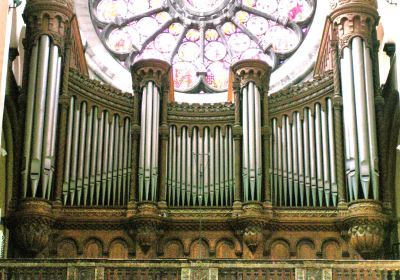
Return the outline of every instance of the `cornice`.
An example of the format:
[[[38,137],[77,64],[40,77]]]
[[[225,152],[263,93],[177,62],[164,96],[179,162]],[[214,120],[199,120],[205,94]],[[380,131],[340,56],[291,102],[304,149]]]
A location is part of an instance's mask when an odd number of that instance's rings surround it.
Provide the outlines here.
[[[285,114],[290,116],[293,111],[302,111],[304,107],[309,107],[312,109],[314,103],[319,102],[324,103],[326,98],[332,94],[334,90],[333,79],[333,71],[328,71],[311,80],[291,86],[269,96],[269,108],[270,118],[281,114]]]
[[[220,124],[231,124],[234,122],[234,118],[235,104],[226,102],[227,103],[202,104],[174,103],[170,103],[168,107],[168,120],[173,123],[204,124],[209,124],[212,122]]]
[[[70,69],[69,82],[69,94],[77,97],[81,101],[87,101],[104,108],[108,109],[108,108],[126,115],[131,115],[133,111],[133,98],[132,94],[121,91],[110,86],[89,78],[83,75],[74,69]]]

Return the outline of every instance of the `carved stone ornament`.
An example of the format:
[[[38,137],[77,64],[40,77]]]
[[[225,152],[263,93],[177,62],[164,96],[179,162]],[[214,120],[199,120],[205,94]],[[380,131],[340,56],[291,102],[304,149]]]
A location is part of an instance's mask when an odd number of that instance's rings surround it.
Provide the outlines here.
[[[20,203],[18,211],[16,212],[12,222],[15,232],[15,236],[19,246],[23,249],[27,256],[35,256],[47,247],[52,228],[54,221],[52,213],[52,208],[51,204],[43,200],[26,200]]]
[[[141,60],[135,63],[131,67],[131,71],[133,90],[140,93],[142,88],[150,81],[154,82],[157,87],[163,92],[168,92],[170,88],[170,74],[171,66],[166,62],[161,60],[153,59],[147,59],[145,60]]]
[[[376,253],[381,247],[383,243],[384,239],[384,229],[381,223],[373,221],[372,222],[366,221],[362,223],[354,225],[350,228],[348,232],[350,240],[349,241],[350,245],[360,253],[360,255],[367,259],[374,257]]]
[[[250,250],[254,253],[259,245],[263,243],[263,239],[264,239],[262,230],[261,226],[257,225],[252,225],[246,227],[243,234],[243,240]]]
[[[388,217],[382,213],[382,207],[379,202],[370,200],[361,200],[363,201],[358,201],[349,205],[349,210],[345,222],[348,228],[348,236],[350,245],[359,252],[361,256],[367,259],[376,257],[383,243],[385,236],[384,228],[388,222]]]
[[[158,239],[158,231],[156,227],[156,226],[149,224],[148,225],[144,225],[139,227],[136,234],[136,240],[142,249],[143,253],[147,253],[150,248],[155,245]]]
[[[152,246],[156,247],[158,241],[162,232],[162,218],[159,212],[156,204],[148,202],[139,203],[137,209],[137,214],[130,220],[128,228],[128,233],[134,238],[141,248],[144,253],[147,253]]]
[[[240,93],[242,88],[250,82],[254,82],[259,89],[261,96],[268,93],[269,80],[272,70],[270,66],[265,62],[258,60],[243,60],[238,62],[231,66],[231,69],[234,75],[233,80],[233,85],[232,85],[234,93]]]
[[[342,49],[348,46],[351,41],[354,37],[361,37],[366,43],[368,47],[371,47],[373,30],[378,22],[379,16],[377,10],[377,4],[376,0],[331,0],[331,5],[332,11],[330,17],[333,24],[333,28],[337,33],[340,54]]]
[[[71,21],[73,16],[73,0],[28,0],[23,15],[25,21],[27,25],[27,37],[25,43],[28,45],[24,46],[28,49],[37,41],[38,37],[45,34],[51,37],[54,44],[58,46],[62,49],[64,48],[64,40],[69,33]]]

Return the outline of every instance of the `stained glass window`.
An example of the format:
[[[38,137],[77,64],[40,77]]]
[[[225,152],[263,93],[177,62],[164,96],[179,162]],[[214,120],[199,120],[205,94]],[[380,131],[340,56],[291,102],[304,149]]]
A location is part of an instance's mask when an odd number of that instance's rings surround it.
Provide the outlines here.
[[[226,91],[228,84],[229,68],[231,64],[244,59],[257,59],[266,61],[276,70],[299,46],[306,35],[315,10],[316,0],[89,0],[91,8],[93,22],[107,49],[122,63],[128,67],[133,63],[141,59],[152,58],[164,60],[173,65],[174,84],[176,91],[187,92],[195,92],[199,85],[203,85],[201,90],[211,92],[221,92]]]

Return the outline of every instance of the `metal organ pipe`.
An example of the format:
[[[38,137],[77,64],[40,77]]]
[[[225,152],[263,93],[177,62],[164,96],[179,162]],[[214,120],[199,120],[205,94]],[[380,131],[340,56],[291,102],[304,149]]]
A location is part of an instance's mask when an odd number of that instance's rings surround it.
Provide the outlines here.
[[[364,69],[366,76],[366,90],[367,112],[368,134],[369,143],[370,161],[372,184],[373,198],[377,201],[379,198],[379,184],[378,153],[377,143],[376,128],[376,121],[374,99],[374,90],[372,66],[371,51],[366,45],[363,41],[364,55]]]
[[[311,185],[310,168],[311,164],[310,153],[309,129],[309,109],[305,107],[304,111],[303,130],[304,155],[304,178],[305,186],[306,204],[307,206],[311,206],[310,200],[311,190]]]
[[[338,193],[338,189],[336,177],[336,173],[335,154],[336,154],[335,147],[334,138],[335,140],[334,129],[334,121],[333,108],[331,99],[327,99],[327,104],[328,132],[329,138],[328,136],[329,144],[329,152],[330,158],[329,156],[330,164],[330,173],[331,185],[332,197],[333,205],[335,206],[337,205]]]
[[[82,139],[86,140],[85,141],[84,168],[83,185],[83,205],[86,205],[87,203],[88,196],[89,192],[90,170],[90,155],[93,138],[92,140],[92,129],[94,113],[94,108],[88,108],[88,112],[90,110],[89,116],[88,116],[87,120],[86,133],[85,131],[86,137]],[[83,165],[81,161],[82,167]]]
[[[354,76],[358,78],[354,80],[355,103],[357,127],[357,135],[359,154],[359,163],[361,187],[362,187],[364,198],[369,198],[370,183],[371,179],[370,172],[369,141],[368,136],[367,111],[364,65],[364,52],[362,39],[359,37],[355,37],[352,41],[353,70]]]
[[[300,197],[300,205],[304,207],[306,199],[304,199],[305,180],[304,173],[304,154],[303,137],[302,120],[300,119],[300,115],[298,111],[294,114],[296,115],[297,140],[298,146],[297,144],[298,164],[299,179]]]
[[[322,138],[321,140],[322,130],[321,112],[321,108],[320,104],[316,104],[315,107],[315,134],[309,136],[315,138],[316,154],[316,180],[319,206],[322,207],[324,194],[323,177],[323,166],[322,143]]]
[[[79,139],[79,149],[77,158],[77,166],[78,164],[77,175],[76,185],[77,191],[77,205],[80,205],[82,191],[83,185],[84,160],[85,139],[86,139],[86,124],[87,119],[86,118],[87,114],[86,109],[86,104],[84,101],[81,106],[80,126]]]
[[[341,60],[341,77],[342,83],[343,105],[343,111],[345,122],[344,122],[346,146],[345,144],[346,154],[346,173],[350,200],[358,199],[358,176],[359,172],[358,163],[358,154],[357,135],[354,90],[353,67],[352,54],[349,47],[345,47],[343,50],[343,57]]]
[[[298,206],[299,194],[299,190],[298,165],[298,154],[297,150],[301,148],[298,145],[297,124],[297,112],[294,112],[292,118],[293,118],[292,123],[291,130],[292,128],[291,136],[292,134],[292,143],[293,163],[293,179],[294,199],[294,206]]]
[[[187,127],[182,127],[180,135],[175,134],[176,126],[170,126],[170,132],[169,145],[168,176],[167,181],[172,183],[168,185],[168,202],[170,206],[189,207],[202,205],[224,207],[232,205],[233,201],[233,141],[231,126],[227,127],[223,134],[219,126],[213,128],[214,133],[211,133],[211,127],[204,127],[201,134],[198,127],[194,127],[190,134]]]
[[[325,205],[329,207],[330,205],[331,190],[330,187],[330,176],[331,178],[330,169],[329,153],[330,149],[328,139],[328,133],[327,114],[325,113],[326,109],[322,109],[320,113],[321,113],[322,139],[322,146],[323,166],[322,164],[323,172],[323,185],[324,191]],[[332,137],[334,137],[333,134]],[[331,155],[334,156],[334,154]]]
[[[47,196],[48,192],[48,188],[50,188],[50,177],[51,167],[52,163],[51,146],[53,135],[53,121],[54,117],[55,105],[54,101],[56,97],[57,71],[59,54],[58,53],[58,47],[51,44],[50,51],[49,64],[45,105],[44,120],[43,143],[41,159],[42,168],[42,198],[50,199]]]
[[[30,173],[32,197],[36,197],[37,189],[41,175],[43,139],[46,98],[46,88],[48,76],[50,41],[49,37],[43,34],[40,38],[38,62],[36,88],[34,103],[34,114],[33,119],[34,119],[32,132],[33,138],[32,145]]]
[[[105,114],[104,110],[101,114],[100,120],[98,123],[98,132],[99,130],[98,137],[97,150],[96,171],[96,205],[99,205],[100,201],[101,181],[102,166],[103,152],[103,140],[104,128]]]
[[[64,168],[65,168],[64,173],[63,193],[63,197],[64,205],[68,204],[67,203],[68,196],[69,192],[70,172],[71,155],[72,147],[73,123],[74,124],[75,101],[74,97],[71,97],[70,101],[68,117],[68,130],[66,148],[66,154]]]
[[[292,143],[291,126],[288,115],[287,117],[286,115],[286,126],[287,146],[287,162],[288,182],[288,188],[289,198],[288,196],[289,201],[288,205],[292,207],[293,195],[293,177],[292,166],[293,162],[292,157]]]
[[[38,54],[38,48],[39,43],[38,42],[32,47],[29,67],[29,76],[27,98],[27,103],[25,125],[25,131],[24,154],[24,167],[22,172],[23,182],[23,189],[22,194],[24,198],[27,196],[28,184],[28,173],[30,173],[30,159],[31,151],[32,135],[31,133],[33,125],[34,103],[35,98],[36,78],[37,74]]]

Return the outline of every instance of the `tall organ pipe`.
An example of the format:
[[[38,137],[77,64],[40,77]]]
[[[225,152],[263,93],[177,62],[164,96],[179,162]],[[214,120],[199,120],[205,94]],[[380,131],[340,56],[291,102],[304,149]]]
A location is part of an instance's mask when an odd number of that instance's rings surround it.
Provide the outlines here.
[[[152,84],[153,90],[153,109],[152,116],[153,114],[152,125],[152,166],[151,168],[152,172],[152,176],[151,181],[152,179],[151,187],[152,185],[152,191],[151,200],[156,201],[157,186],[158,178],[158,153],[159,141],[158,143],[159,135],[159,129],[160,99],[158,89],[153,82]]]
[[[54,104],[54,114],[52,122],[52,130],[51,151],[51,155],[50,153],[51,161],[51,168],[49,178],[49,185],[47,198],[50,199],[50,192],[53,186],[53,177],[55,169],[55,157],[56,135],[57,130],[58,110],[58,104],[60,89],[61,80],[62,58],[58,56],[57,67],[57,73]]]
[[[330,176],[331,178],[330,169],[329,153],[330,149],[328,139],[328,129],[326,109],[322,109],[321,111],[322,141],[323,163],[322,168],[323,166],[323,182],[325,198],[325,205],[329,207],[330,205],[331,190],[330,187]],[[334,157],[334,154],[332,154],[332,157]]]
[[[125,198],[125,192],[123,182],[123,169],[124,171],[123,163],[124,155],[123,151],[124,147],[124,120],[122,119],[119,125],[119,132],[118,153],[118,166],[117,170],[118,192],[118,196],[117,205],[119,205],[124,204]]]
[[[71,154],[72,150],[72,146],[73,126],[74,122],[75,102],[74,97],[71,97],[70,102],[69,108],[68,125],[68,130],[66,148],[66,155],[64,167],[65,169],[64,175],[63,192],[63,197],[64,205],[68,204],[67,203],[69,189],[70,175]]]
[[[96,205],[99,205],[100,201],[100,196],[102,185],[102,175],[103,155],[103,147],[104,129],[104,125],[107,120],[106,112],[104,110],[101,114],[101,116],[100,120],[98,124],[99,129],[97,130],[99,131],[98,138],[98,143],[97,148],[98,148],[97,152],[96,175]]]
[[[181,172],[182,164],[181,151],[182,145],[181,147],[182,135],[180,131],[177,135],[176,147],[177,155],[176,162],[177,166],[176,173],[176,201],[177,205],[180,205],[181,199],[180,201],[181,195],[182,184],[181,179]]]
[[[298,164],[298,149],[301,149],[298,145],[297,124],[297,116],[298,118],[297,112],[294,112],[292,118],[293,118],[292,123],[292,128],[291,126],[292,132],[292,142],[293,162],[293,179],[294,199],[294,206],[298,206],[299,196],[299,186],[298,169],[299,165]]]
[[[336,168],[335,157],[336,153],[335,149],[334,132],[334,121],[333,108],[331,99],[327,99],[328,128],[328,132],[329,138],[328,136],[329,144],[329,152],[330,158],[329,156],[330,164],[330,174],[332,195],[333,205],[335,206],[337,205],[338,193],[338,188],[336,176]]]
[[[44,120],[44,126],[42,148],[41,162],[42,166],[42,198],[46,198],[50,184],[49,179],[50,176],[52,159],[51,154],[51,146],[53,135],[53,121],[54,117],[55,105],[54,101],[56,98],[57,71],[58,59],[58,47],[54,45],[50,45],[50,53],[48,74],[47,85],[47,90],[45,103]]]
[[[346,144],[345,146],[346,152],[346,173],[350,200],[358,199],[358,176],[359,172],[358,163],[358,155],[357,134],[354,90],[353,67],[352,55],[349,47],[345,47],[343,50],[343,57],[341,60],[341,77],[342,83],[343,105],[343,113],[346,120],[344,123]]]
[[[272,155],[273,161],[273,184],[274,202],[277,206],[278,204],[278,182],[279,178],[278,169],[279,168],[278,161],[278,134],[277,121],[275,117],[272,121],[273,137],[273,157]]]
[[[249,153],[249,178],[250,192],[249,196],[250,196],[249,200],[255,200],[256,176],[256,166],[255,147],[256,143],[255,142],[255,109],[254,111],[255,105],[255,100],[254,83],[250,82],[248,85],[248,123],[249,129],[247,133],[249,140],[249,147],[248,145]]]
[[[90,109],[90,112],[87,120],[85,144],[85,153],[84,157],[85,161],[84,169],[83,190],[83,205],[86,205],[87,203],[89,193],[90,173],[90,164],[91,162],[90,155],[92,144],[92,140],[94,144],[95,143],[92,138],[92,132],[93,120],[95,116],[94,115],[94,108],[88,108],[88,112]],[[92,162],[93,165],[96,162]]]
[[[24,155],[24,166],[22,174],[23,176],[23,189],[22,193],[24,198],[27,196],[28,182],[28,175],[30,172],[30,158],[31,152],[32,134],[34,107],[35,93],[37,72],[38,56],[38,47],[39,43],[37,42],[32,48],[29,66],[29,76],[27,98],[27,104],[25,124],[25,132]]]
[[[83,102],[81,106],[80,126],[79,141],[79,148],[77,166],[78,164],[77,177],[76,185],[77,187],[77,205],[80,205],[82,190],[83,186],[84,158],[85,141],[86,137],[86,128],[87,122],[86,124],[87,119],[86,118],[87,114],[86,109],[86,102]]]
[[[144,181],[145,171],[145,148],[146,134],[147,111],[148,107],[147,106],[147,100],[148,94],[147,87],[146,85],[143,89],[142,97],[141,116],[141,123],[140,144],[139,165],[139,173],[138,171],[139,179],[139,201],[143,200]]]
[[[315,107],[315,133],[311,136],[314,138],[315,136],[316,156],[316,179],[318,194],[318,202],[320,207],[322,207],[324,195],[323,174],[323,168],[322,141],[321,137],[322,133],[321,108],[320,104],[316,104]]]
[[[292,163],[293,165],[292,158],[292,140],[291,129],[291,125],[289,121],[289,117],[286,116],[286,125],[287,145],[287,163],[288,181],[288,185],[289,201],[288,205],[292,207],[293,195],[293,182]]]
[[[32,130],[33,138],[32,147],[31,170],[30,170],[32,197],[35,197],[41,174],[41,162],[43,138],[43,130],[45,114],[46,96],[46,88],[48,76],[49,57],[50,41],[49,37],[46,35],[41,35],[40,40],[37,74],[34,113],[33,132]]]
[[[98,163],[97,157],[98,147],[99,123],[98,109],[99,108],[95,107],[91,110],[93,110],[93,138],[91,139],[92,143],[91,157],[90,184],[90,205],[92,206],[94,203],[95,196],[96,174],[96,166]]]
[[[102,205],[105,205],[106,201],[107,189],[108,188],[107,183],[107,176],[109,160],[109,151],[110,133],[110,129],[109,114],[106,110],[105,112],[104,119],[104,139],[103,158],[101,186],[102,188],[102,194],[101,192],[102,198]]]
[[[302,122],[300,118],[300,114],[296,111],[297,131],[297,140],[298,144],[297,148],[298,158],[299,163],[298,166],[299,178],[300,198],[300,205],[303,206],[305,205],[304,194],[305,186],[304,165],[304,159],[303,138]]]
[[[243,95],[242,100],[243,98],[242,107],[242,116],[243,138],[243,160],[242,175],[244,196],[244,200],[246,203],[249,199],[249,183],[248,185],[249,179],[249,156],[248,152],[249,148],[249,140],[248,129],[249,131],[248,116],[249,112],[248,111],[248,88],[247,86],[243,88],[243,92],[242,93]]]
[[[113,168],[114,156],[114,151],[115,131],[116,121],[115,116],[111,116],[111,123],[109,129],[109,145],[108,143],[109,148],[108,165],[106,174],[107,182],[107,205],[111,205],[111,195],[115,195],[113,186],[112,177]]]
[[[187,164],[187,137],[187,129],[186,127],[182,127],[182,134],[181,132],[182,138],[182,152],[181,150],[182,156],[182,176],[181,185],[182,201],[182,205],[185,206],[190,198],[190,193],[187,192],[187,185],[186,181],[187,175],[187,168],[186,170]]]
[[[261,103],[260,94],[258,89],[255,84],[254,85],[253,83],[255,99],[254,97],[255,107],[254,113],[255,115],[255,145],[256,169],[256,179],[257,185],[256,183],[257,193],[256,191],[257,196],[257,200],[261,201],[261,197],[262,175],[262,161],[261,157],[262,155],[261,132]]]
[[[372,66],[371,51],[366,45],[363,41],[364,53],[364,64],[366,76],[366,90],[367,112],[368,133],[369,139],[370,165],[371,169],[372,184],[373,198],[378,201],[379,198],[379,187],[378,158],[377,138],[376,133],[376,121],[374,101],[374,90]]]
[[[311,206],[310,200],[311,192],[311,183],[310,170],[311,164],[310,166],[311,161],[310,156],[310,151],[309,130],[309,109],[305,107],[304,111],[303,130],[304,155],[304,180],[305,184],[306,204],[307,206]]]
[[[357,135],[359,154],[359,162],[361,186],[363,191],[364,198],[369,199],[370,181],[371,183],[370,171],[369,142],[368,135],[367,110],[364,65],[364,52],[362,39],[359,37],[355,37],[352,42],[353,68],[354,76],[358,78],[354,80],[355,101],[357,128]]]

